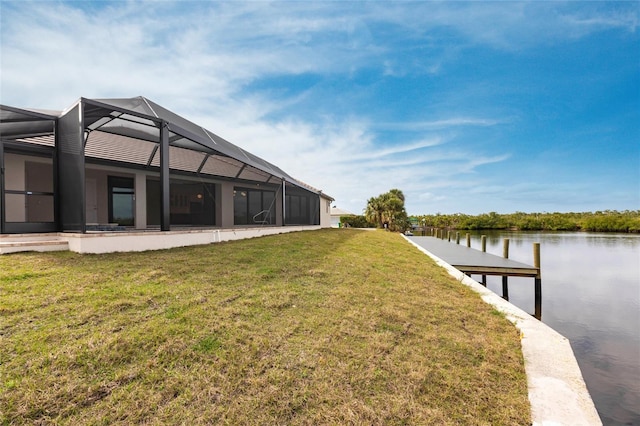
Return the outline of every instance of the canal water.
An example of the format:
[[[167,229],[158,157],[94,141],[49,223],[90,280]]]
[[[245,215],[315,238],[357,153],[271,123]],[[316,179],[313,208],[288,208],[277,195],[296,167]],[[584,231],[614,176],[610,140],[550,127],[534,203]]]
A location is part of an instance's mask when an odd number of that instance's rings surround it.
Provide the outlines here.
[[[533,265],[533,242],[539,242],[541,246],[542,294],[542,321],[569,339],[587,386],[604,425],[640,425],[640,235],[624,234],[569,232],[564,233],[483,231],[471,233],[471,247],[481,249],[481,234],[487,235],[487,252],[502,256],[504,238],[509,238],[509,258]],[[513,278],[509,277],[509,301],[529,313],[534,313],[534,284],[532,278]],[[487,277],[487,287],[498,294],[502,295],[502,282],[500,277]],[[465,244],[465,239],[461,237],[461,244]],[[472,276],[479,282],[480,276]]]

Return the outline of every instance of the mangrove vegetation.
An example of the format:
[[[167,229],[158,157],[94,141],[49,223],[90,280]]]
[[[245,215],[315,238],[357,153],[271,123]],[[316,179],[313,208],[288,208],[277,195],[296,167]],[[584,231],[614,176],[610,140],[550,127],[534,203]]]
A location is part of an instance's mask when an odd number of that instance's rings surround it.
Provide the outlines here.
[[[527,213],[519,212],[507,214],[500,214],[493,212],[478,215],[456,214],[442,214],[414,216],[413,223],[420,226],[444,228],[467,230],[514,230],[569,231],[616,232],[640,232],[640,210],[617,211],[607,210],[605,211],[572,213]]]
[[[606,210],[597,212],[543,213],[528,213],[520,212],[505,214],[493,212],[476,215],[470,215],[462,213],[417,215],[409,217],[407,227],[429,227],[466,230],[509,230],[532,231],[576,231],[640,233],[640,210],[628,210],[622,211]],[[382,223],[370,216],[364,215],[360,216],[341,216],[341,223],[351,227],[384,227]],[[399,221],[394,221],[394,230],[402,226]]]

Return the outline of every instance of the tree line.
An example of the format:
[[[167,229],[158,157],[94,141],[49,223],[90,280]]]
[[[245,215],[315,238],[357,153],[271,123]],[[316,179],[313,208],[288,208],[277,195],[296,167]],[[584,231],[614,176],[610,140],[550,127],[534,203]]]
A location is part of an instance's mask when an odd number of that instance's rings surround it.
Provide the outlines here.
[[[461,213],[451,214],[436,214],[412,216],[407,215],[404,204],[406,198],[400,189],[393,189],[388,192],[369,199],[363,215],[357,216],[343,216],[339,219],[343,225],[353,227],[371,227],[384,228],[398,232],[402,232],[413,227],[430,227],[465,230],[517,230],[564,231],[621,232],[640,233],[640,210],[627,210],[623,211],[609,210],[592,212],[548,213],[528,213],[520,212],[505,214],[500,214],[493,212],[476,215],[469,215]]]
[[[594,212],[546,213],[527,213],[519,212],[507,214],[500,214],[493,212],[478,215],[454,214],[441,214],[414,216],[412,221],[420,226],[466,230],[514,230],[573,231],[612,232],[628,232],[635,233],[640,232],[640,210],[627,210],[623,211],[607,210]]]

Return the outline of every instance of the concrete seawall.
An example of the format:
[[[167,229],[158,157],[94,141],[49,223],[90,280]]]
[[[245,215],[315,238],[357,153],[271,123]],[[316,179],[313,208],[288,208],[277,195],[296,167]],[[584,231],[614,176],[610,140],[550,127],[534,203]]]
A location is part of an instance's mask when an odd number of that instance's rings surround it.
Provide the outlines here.
[[[300,231],[321,229],[318,225],[298,226],[266,226],[235,228],[186,229],[169,231],[142,231],[71,233],[61,232],[34,234],[8,234],[0,235],[0,254],[30,251],[53,251],[68,250],[79,253],[99,254],[117,252],[134,252],[166,249],[197,245],[201,245]]]
[[[505,315],[508,320],[512,322],[521,333],[521,340],[528,385],[528,395],[531,405],[532,423],[538,426],[567,425],[603,425],[588,391],[568,339],[519,308],[513,305],[409,239],[405,237],[407,241],[426,254],[458,280],[480,294],[483,300]]]

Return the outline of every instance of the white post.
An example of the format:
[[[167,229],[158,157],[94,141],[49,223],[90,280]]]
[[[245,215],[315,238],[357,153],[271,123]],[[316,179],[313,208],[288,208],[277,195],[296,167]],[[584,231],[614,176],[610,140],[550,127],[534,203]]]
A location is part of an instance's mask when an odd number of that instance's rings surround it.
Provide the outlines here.
[[[146,174],[137,172],[135,176],[134,188],[135,204],[135,229],[147,229],[147,220],[146,187]]]

